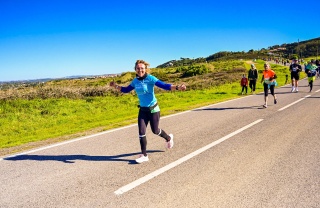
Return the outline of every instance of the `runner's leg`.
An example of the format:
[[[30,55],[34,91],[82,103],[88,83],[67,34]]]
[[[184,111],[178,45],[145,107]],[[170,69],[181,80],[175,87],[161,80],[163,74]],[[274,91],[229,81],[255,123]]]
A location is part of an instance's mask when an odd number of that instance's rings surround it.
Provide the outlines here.
[[[150,125],[152,132],[157,135],[165,139],[167,142],[170,141],[171,137],[162,129],[159,128],[160,114],[160,112],[155,112],[157,113],[149,113],[151,114]]]
[[[147,156],[147,147],[146,130],[149,120],[148,115],[149,112],[144,112],[140,110],[139,111],[138,119],[139,137],[140,145],[142,154],[145,156]]]
[[[268,84],[264,83],[264,97],[265,105],[267,105],[268,97]]]

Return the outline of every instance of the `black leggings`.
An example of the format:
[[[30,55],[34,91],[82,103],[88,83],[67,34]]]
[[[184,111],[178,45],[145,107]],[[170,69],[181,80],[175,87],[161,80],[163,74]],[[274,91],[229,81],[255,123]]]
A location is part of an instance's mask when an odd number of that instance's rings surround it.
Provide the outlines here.
[[[313,80],[311,80],[309,81],[310,91],[312,91],[313,85]]]
[[[256,80],[249,80],[249,85],[250,89],[254,92],[256,87]]]
[[[159,126],[160,116],[160,112],[152,113],[149,111],[142,111],[141,109],[139,110],[138,121],[139,134],[141,150],[142,154],[147,155],[146,148],[147,144],[146,135],[146,129],[148,125],[149,121],[150,122],[150,126],[153,133],[163,138],[167,141],[168,141],[171,139],[169,135],[163,130],[158,127]]]
[[[264,94],[267,98],[268,94],[268,84],[264,83]],[[275,85],[270,85],[270,92],[274,97],[274,91]]]
[[[242,94],[244,91],[244,89],[247,94],[247,86],[243,85],[245,86],[242,86]]]

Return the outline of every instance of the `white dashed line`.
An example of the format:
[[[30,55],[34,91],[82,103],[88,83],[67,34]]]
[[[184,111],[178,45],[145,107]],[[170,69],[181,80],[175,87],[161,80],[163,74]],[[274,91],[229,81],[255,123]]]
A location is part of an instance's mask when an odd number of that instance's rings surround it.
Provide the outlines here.
[[[220,143],[228,139],[245,130],[257,124],[262,121],[264,119],[260,119],[247,125],[223,137],[199,149],[165,166],[143,177],[136,180],[131,183],[124,186],[120,188],[114,192],[116,195],[120,195],[131,190],[132,189],[146,182],[163,173],[173,168],[190,159],[194,157]]]
[[[281,111],[299,102],[305,99],[306,98],[311,96],[312,95],[309,95],[305,96],[305,97],[298,100],[288,105],[284,106],[284,107],[279,109],[278,111]]]

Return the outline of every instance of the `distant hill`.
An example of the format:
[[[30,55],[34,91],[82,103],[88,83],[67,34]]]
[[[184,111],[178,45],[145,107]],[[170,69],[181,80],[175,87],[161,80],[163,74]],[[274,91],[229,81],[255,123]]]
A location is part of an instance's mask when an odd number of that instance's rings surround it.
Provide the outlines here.
[[[19,85],[24,84],[29,85],[48,82],[49,81],[58,80],[62,80],[79,79],[93,79],[99,77],[103,77],[118,76],[121,74],[106,74],[102,75],[76,75],[59,78],[49,78],[31,79],[23,80],[5,81],[0,81],[0,88],[1,90],[1,85]]]
[[[180,60],[171,60],[164,63],[156,67],[157,68],[173,67],[207,62],[223,60],[248,59],[258,59],[256,58],[265,59],[271,57],[269,56],[282,58],[287,59],[297,58],[301,59],[312,56],[317,56],[320,51],[319,47],[320,41],[320,37],[318,38],[312,39],[304,41],[300,41],[292,43],[286,43],[279,45],[269,46],[267,49],[263,48],[259,50],[254,50],[252,49],[247,52],[242,51],[240,52],[224,51],[218,52],[207,57],[202,57],[194,59],[186,58],[180,58]]]
[[[59,78],[48,78],[32,79],[21,80],[7,81],[0,81],[0,84],[8,84],[12,83],[10,84],[19,83],[39,83],[46,82],[54,80],[72,79],[75,79],[87,77],[91,77],[94,75],[73,75],[75,76],[70,76]]]
[[[37,82],[38,83],[47,82],[55,79],[51,78],[42,78],[40,79],[34,79],[22,80],[6,81],[0,81],[0,85],[4,84],[8,84],[23,83],[33,83]]]

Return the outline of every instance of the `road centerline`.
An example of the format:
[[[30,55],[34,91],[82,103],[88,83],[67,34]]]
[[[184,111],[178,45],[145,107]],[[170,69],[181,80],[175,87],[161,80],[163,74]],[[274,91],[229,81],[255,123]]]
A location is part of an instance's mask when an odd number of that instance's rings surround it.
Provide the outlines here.
[[[287,105],[282,108],[281,108],[277,111],[280,111],[284,110],[289,107],[305,99],[306,98],[311,96],[312,95],[308,95],[302,98]]]

